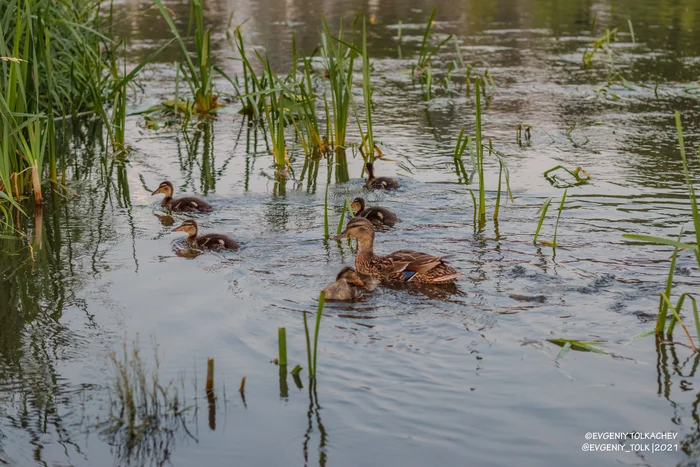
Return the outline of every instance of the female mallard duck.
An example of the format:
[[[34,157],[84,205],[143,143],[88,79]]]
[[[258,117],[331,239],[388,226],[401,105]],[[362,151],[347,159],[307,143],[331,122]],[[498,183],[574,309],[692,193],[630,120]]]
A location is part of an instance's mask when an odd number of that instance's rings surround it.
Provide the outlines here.
[[[226,235],[218,234],[207,234],[198,236],[198,226],[195,220],[186,220],[177,228],[172,231],[175,232],[184,232],[188,234],[186,241],[189,246],[194,248],[214,250],[229,249],[236,249],[240,247],[235,241]]]
[[[200,199],[193,197],[184,197],[176,199],[173,198],[173,187],[172,183],[168,181],[164,181],[159,186],[152,194],[153,195],[161,193],[166,194],[161,204],[163,207],[175,212],[201,212],[203,213],[212,211],[212,206],[208,203]]]
[[[333,238],[335,239],[351,237],[358,239],[359,249],[355,262],[356,270],[362,274],[397,282],[432,283],[442,283],[454,281],[459,274],[446,264],[443,257],[437,257],[419,252],[407,250],[400,250],[384,256],[378,256],[373,253],[374,232],[372,225],[366,218],[356,217],[349,221],[343,233]]]
[[[389,226],[393,226],[399,219],[394,213],[387,209],[380,207],[366,207],[364,198],[360,197],[356,197],[351,204],[351,207],[355,217],[362,217],[367,219],[374,224],[383,224]]]
[[[369,162],[365,164],[365,169],[369,177],[366,180],[366,187],[372,189],[398,189],[399,185],[398,181],[392,178],[386,177],[375,177],[373,163]]]
[[[352,300],[360,297],[362,291],[365,284],[361,280],[356,270],[348,266],[344,266],[338,274],[335,282],[327,286],[324,290],[326,300]]]

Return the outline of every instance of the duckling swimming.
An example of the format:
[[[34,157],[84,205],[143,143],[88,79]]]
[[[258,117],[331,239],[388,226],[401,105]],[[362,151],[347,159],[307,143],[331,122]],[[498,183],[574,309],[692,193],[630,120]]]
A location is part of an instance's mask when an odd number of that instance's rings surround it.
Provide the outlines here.
[[[369,162],[365,164],[365,169],[368,175],[365,185],[367,188],[374,189],[384,189],[389,190],[394,189],[398,189],[400,185],[397,180],[389,177],[375,177],[373,163]]]
[[[175,232],[184,232],[188,234],[186,241],[191,248],[195,248],[212,250],[233,249],[238,249],[239,245],[232,239],[226,235],[218,234],[207,234],[198,236],[198,226],[195,220],[186,220],[177,228],[172,231]]]
[[[335,282],[327,286],[324,290],[326,300],[351,300],[359,298],[365,285],[360,278],[355,269],[345,265],[338,274]]]
[[[177,199],[173,198],[173,191],[174,191],[172,183],[168,181],[164,181],[159,186],[152,194],[152,196],[161,193],[165,194],[165,196],[161,203],[162,207],[174,212],[199,212],[204,213],[212,211],[212,206],[208,203],[196,197],[183,197]]]
[[[367,219],[374,224],[382,224],[388,226],[393,226],[399,219],[395,214],[386,208],[378,207],[366,207],[364,198],[360,197],[356,197],[351,204],[351,207],[355,217],[362,217]]]

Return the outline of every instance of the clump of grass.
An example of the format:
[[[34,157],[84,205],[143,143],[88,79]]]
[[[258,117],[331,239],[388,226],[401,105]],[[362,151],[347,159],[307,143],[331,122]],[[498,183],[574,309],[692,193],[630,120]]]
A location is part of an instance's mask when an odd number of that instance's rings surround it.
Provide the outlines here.
[[[151,370],[141,356],[137,340],[129,350],[125,343],[121,357],[114,353],[110,355],[114,373],[111,380],[110,393],[111,398],[109,418],[99,425],[101,435],[107,438],[118,451],[118,457],[123,459],[146,458],[154,458],[164,464],[169,458],[175,433],[182,428],[188,436],[184,414],[188,409],[184,395],[184,381],[178,386],[172,381],[164,385],[160,382],[157,349],[154,353],[155,359],[155,368]]]

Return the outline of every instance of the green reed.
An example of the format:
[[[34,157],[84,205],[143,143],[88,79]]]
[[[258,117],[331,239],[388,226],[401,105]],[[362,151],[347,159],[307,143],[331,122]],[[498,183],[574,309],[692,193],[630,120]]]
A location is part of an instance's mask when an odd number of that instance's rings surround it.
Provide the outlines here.
[[[286,336],[286,330],[283,326],[278,329],[278,347],[279,353],[278,362],[280,366],[285,366],[286,368],[287,363],[287,359]]]
[[[438,8],[434,7],[432,11],[423,34],[418,57],[416,64],[412,66],[412,76],[419,79],[427,87],[427,97],[429,101],[432,97],[432,87],[433,77],[431,60],[448,41],[454,38],[451,34],[431,48],[430,41],[432,37],[431,30],[434,23],[434,19]]]
[[[374,162],[375,147],[372,123],[372,95],[373,91],[370,80],[370,76],[371,70],[369,57],[367,49],[366,24],[366,19],[363,15],[362,42],[362,60],[363,82],[363,93],[365,109],[366,131],[366,139],[368,143],[365,152],[368,158],[369,162]]]
[[[545,200],[543,204],[538,211],[538,214],[540,214],[539,220],[536,229],[533,240],[533,244],[537,245],[537,240],[542,226],[547,212],[552,200],[551,196]]]
[[[698,337],[700,338],[700,320],[698,316],[696,297],[688,292],[681,293],[675,306],[671,302],[673,275],[678,254],[682,249],[692,251],[700,268],[700,212],[697,197],[691,176],[685,150],[683,131],[680,112],[675,111],[675,120],[684,177],[687,186],[694,229],[695,243],[691,244],[681,241],[682,229],[677,240],[654,236],[634,234],[624,234],[623,237],[628,239],[658,244],[673,246],[674,250],[665,290],[660,295],[659,313],[655,330],[657,335],[662,334],[665,330],[667,335],[671,337],[676,323],[680,324],[689,340],[692,347],[696,349],[695,345],[685,325],[680,317],[680,312],[687,298],[691,303]],[[672,311],[672,317],[668,320],[668,310]],[[697,156],[700,162],[700,151]]]
[[[552,246],[555,249],[557,245],[557,237],[558,227],[560,220],[561,215],[563,211],[568,191],[566,188],[565,190],[560,203],[556,220],[553,237]]]
[[[355,48],[344,40],[342,23],[336,36],[332,34],[325,18],[322,16],[321,51],[330,84],[332,127],[333,131],[332,138],[332,144],[336,147],[345,147],[347,129],[351,107],[353,103],[352,89],[352,75],[354,63],[357,52]]]
[[[185,59],[185,63],[182,69],[185,80],[188,84],[195,101],[195,109],[202,113],[208,113],[214,110],[218,105],[218,98],[214,94],[214,89],[212,81],[212,73],[213,67],[211,59],[210,41],[211,33],[210,29],[204,27],[203,10],[203,0],[190,0],[190,19],[189,30],[194,29],[194,37],[196,53],[196,66],[190,57],[186,44],[173,21],[167,8],[163,5],[162,0],[153,0],[166,21],[173,35],[180,45]]]
[[[321,291],[318,304],[315,323],[314,342],[313,355],[312,366],[310,366],[310,370],[311,376],[315,379],[317,372],[317,362],[318,344],[318,340],[320,328],[321,319],[323,314],[323,310],[325,301],[325,291]]]
[[[348,198],[346,198],[343,207],[339,221],[336,231],[336,235],[340,235],[342,232],[344,225],[345,216],[346,212],[350,213],[350,202]]]
[[[108,56],[114,52],[114,45],[100,32],[111,25],[111,15],[103,25],[99,3],[77,0],[69,3],[46,0],[0,0],[0,125],[0,211],[5,223],[9,225],[11,208],[19,209],[19,200],[32,192],[36,203],[42,203],[42,179],[47,163],[49,179],[58,188],[58,162],[56,158],[55,119],[94,111],[90,88],[97,88],[102,101],[107,101],[108,90],[114,81],[110,78]]]
[[[476,134],[475,138],[476,150],[476,166],[479,176],[479,190],[478,217],[480,223],[485,223],[486,215],[485,190],[484,169],[484,159],[482,139],[481,101],[480,82],[481,81],[478,77],[475,79],[476,101]]]

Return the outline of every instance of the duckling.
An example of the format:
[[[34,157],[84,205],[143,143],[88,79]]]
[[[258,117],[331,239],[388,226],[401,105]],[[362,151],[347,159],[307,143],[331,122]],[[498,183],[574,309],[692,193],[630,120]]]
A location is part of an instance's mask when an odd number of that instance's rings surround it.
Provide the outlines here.
[[[372,189],[398,189],[400,185],[397,180],[387,177],[375,177],[373,163],[369,162],[365,164],[365,169],[369,177],[366,180],[366,187]]]
[[[207,234],[198,236],[198,226],[196,221],[190,219],[184,221],[179,227],[173,230],[173,232],[184,232],[188,234],[186,241],[189,246],[194,248],[214,250],[231,249],[238,249],[239,245],[232,239],[226,235],[218,234]]]
[[[196,197],[184,197],[176,199],[173,198],[173,187],[172,183],[168,181],[164,181],[159,186],[152,194],[152,196],[161,193],[165,194],[161,204],[163,207],[175,212],[197,212],[204,213],[212,211],[212,206],[208,203]]]
[[[362,217],[367,219],[374,224],[381,224],[389,226],[393,226],[399,219],[395,214],[386,208],[378,207],[366,207],[364,198],[360,197],[356,197],[351,204],[352,211],[355,217]]]
[[[375,277],[392,282],[437,283],[453,282],[459,275],[456,270],[447,265],[443,257],[432,256],[425,253],[408,250],[399,250],[384,256],[375,255],[373,251],[373,245],[375,233],[370,221],[362,217],[355,217],[349,221],[344,232],[332,239],[336,240],[349,237],[357,238],[359,245],[359,249],[355,262],[356,269],[359,273]]]
[[[360,297],[361,293],[365,284],[360,279],[355,269],[348,266],[346,266],[341,269],[336,278],[335,282],[327,286],[324,290],[326,300],[352,300]]]

